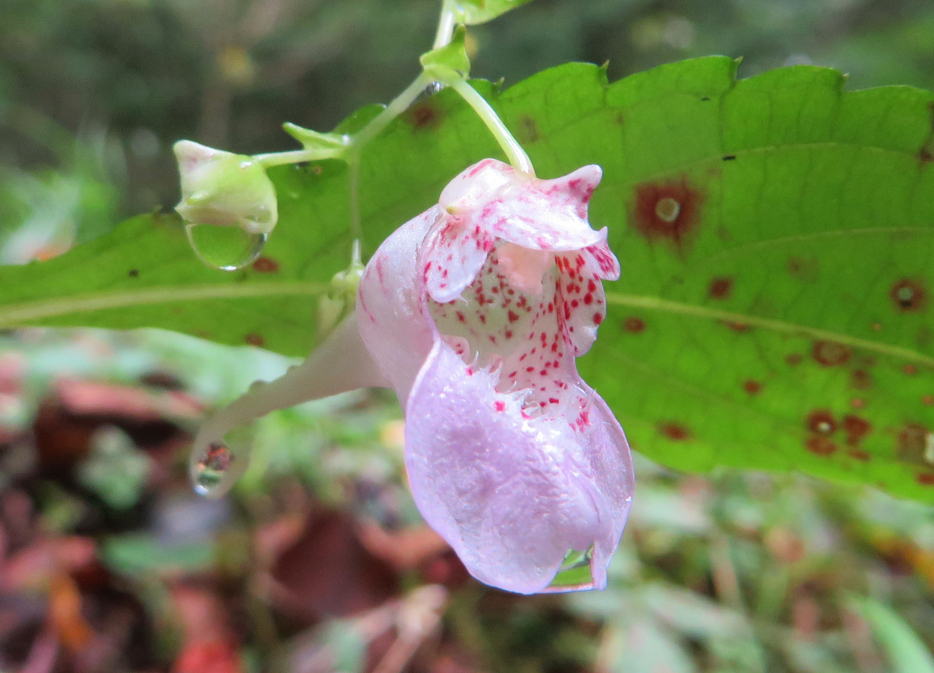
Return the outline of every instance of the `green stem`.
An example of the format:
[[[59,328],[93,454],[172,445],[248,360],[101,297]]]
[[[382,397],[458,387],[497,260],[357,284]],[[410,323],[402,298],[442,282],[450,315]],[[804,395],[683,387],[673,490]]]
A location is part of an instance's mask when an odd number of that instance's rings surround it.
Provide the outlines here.
[[[531,176],[535,176],[534,168],[529,157],[521,146],[512,135],[497,114],[485,99],[462,77],[443,82],[452,87],[467,102],[486,125],[497,141],[513,167]]]
[[[450,43],[455,29],[455,14],[452,0],[443,0],[441,14],[439,20],[438,28],[433,46],[433,50],[439,49]]]
[[[333,149],[320,149],[300,150],[254,155],[252,158],[266,168],[274,166],[327,159],[342,158],[346,152],[345,148],[335,148]]]
[[[348,148],[354,152],[358,152],[367,143],[381,132],[390,122],[405,111],[434,79],[423,71],[415,80],[360,131],[349,140]]]

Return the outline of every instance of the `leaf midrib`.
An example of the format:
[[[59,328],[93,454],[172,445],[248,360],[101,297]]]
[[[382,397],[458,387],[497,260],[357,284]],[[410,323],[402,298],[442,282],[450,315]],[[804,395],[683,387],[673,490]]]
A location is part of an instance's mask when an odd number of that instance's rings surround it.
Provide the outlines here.
[[[837,332],[815,328],[800,324],[668,300],[656,297],[615,293],[607,293],[606,300],[608,304],[640,308],[648,310],[739,324],[807,337],[813,339],[833,342],[856,349],[861,349],[923,365],[934,367],[934,358],[909,349],[859,338]]]
[[[216,299],[233,299],[282,296],[313,296],[322,294],[327,290],[324,283],[305,281],[287,282],[260,282],[218,285],[209,285],[181,288],[177,286],[94,293],[13,304],[0,308],[0,326],[26,325],[32,322],[61,316],[145,305],[192,302]]]

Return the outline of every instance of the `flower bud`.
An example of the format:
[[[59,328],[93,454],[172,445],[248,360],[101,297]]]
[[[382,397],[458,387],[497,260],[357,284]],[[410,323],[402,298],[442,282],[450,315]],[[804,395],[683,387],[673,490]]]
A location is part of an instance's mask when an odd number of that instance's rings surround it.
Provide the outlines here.
[[[275,226],[278,216],[275,190],[262,165],[248,156],[213,149],[188,140],[176,142],[174,149],[179,165],[182,197],[175,209],[187,223],[194,225],[203,224],[238,227],[251,234],[268,234]]]

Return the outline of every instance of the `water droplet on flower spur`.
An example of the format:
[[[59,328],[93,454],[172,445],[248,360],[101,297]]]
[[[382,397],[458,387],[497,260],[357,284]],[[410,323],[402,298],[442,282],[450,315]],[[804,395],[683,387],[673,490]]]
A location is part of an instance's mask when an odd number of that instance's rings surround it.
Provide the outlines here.
[[[677,200],[671,197],[663,197],[656,202],[655,209],[655,214],[662,220],[669,223],[675,222],[680,214],[681,206]]]
[[[192,482],[194,490],[200,495],[216,497],[221,495],[229,489],[233,481],[231,472],[237,458],[230,449],[220,443],[211,443],[192,466]]]
[[[190,245],[198,257],[210,267],[227,271],[236,271],[254,262],[261,254],[268,239],[268,233],[253,233],[236,226],[228,226],[204,224],[186,224],[186,232]]]
[[[556,592],[567,591],[590,588],[593,584],[593,579],[590,566],[593,553],[593,545],[585,551],[570,550],[566,556],[554,579],[544,591],[549,592]]]

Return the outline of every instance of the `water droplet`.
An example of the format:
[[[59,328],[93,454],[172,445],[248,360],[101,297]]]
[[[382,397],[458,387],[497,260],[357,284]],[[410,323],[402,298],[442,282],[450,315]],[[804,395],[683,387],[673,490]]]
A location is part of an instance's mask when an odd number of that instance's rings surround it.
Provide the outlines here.
[[[222,495],[218,491],[225,482],[233,480],[224,478],[230,476],[231,469],[236,460],[236,456],[224,445],[220,443],[211,443],[193,466],[192,480],[194,490],[201,495],[210,496]],[[229,487],[228,483],[223,490],[226,491]]]
[[[235,271],[252,263],[260,256],[268,239],[268,233],[251,233],[235,226],[225,226],[202,224],[187,224],[186,231],[190,244],[197,255],[208,266],[227,271]]]
[[[593,551],[593,545],[588,550],[584,551],[569,550],[557,574],[545,591],[550,592],[560,592],[588,588],[593,585],[593,579],[590,567]]]

